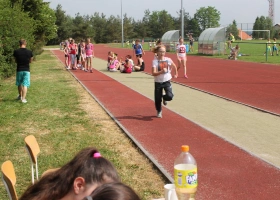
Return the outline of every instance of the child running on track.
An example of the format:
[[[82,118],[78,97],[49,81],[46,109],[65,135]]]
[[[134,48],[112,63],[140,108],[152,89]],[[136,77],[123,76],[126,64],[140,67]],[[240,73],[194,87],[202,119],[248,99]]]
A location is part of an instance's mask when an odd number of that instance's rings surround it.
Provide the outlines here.
[[[179,45],[177,47],[177,54],[178,66],[177,70],[179,70],[182,65],[184,68],[184,77],[187,78],[188,78],[187,73],[186,63],[187,59],[186,52],[186,45],[185,47],[184,42],[182,38],[180,38],[179,41]]]
[[[164,45],[159,45],[153,50],[157,55],[153,61],[152,64],[152,75],[154,76],[155,88],[154,92],[155,100],[155,105],[157,112],[157,116],[158,118],[162,118],[162,107],[161,103],[163,99],[163,103],[166,107],[168,101],[172,101],[173,97],[172,89],[170,80],[172,79],[171,70],[172,66],[175,70],[175,74],[174,78],[177,78],[177,68],[173,61],[169,58],[165,56],[166,49]],[[163,88],[165,92],[165,95],[163,95]]]
[[[94,49],[93,45],[90,40],[90,38],[88,38],[87,41],[85,49],[86,51],[86,67],[85,71],[87,72],[89,69],[91,74],[93,72],[92,69],[92,59],[94,56]]]

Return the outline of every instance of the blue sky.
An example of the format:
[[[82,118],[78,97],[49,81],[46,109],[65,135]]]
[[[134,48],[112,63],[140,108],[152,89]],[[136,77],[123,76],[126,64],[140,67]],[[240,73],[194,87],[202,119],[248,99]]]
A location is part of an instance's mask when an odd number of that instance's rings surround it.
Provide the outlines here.
[[[135,19],[142,19],[145,10],[155,11],[166,10],[173,16],[176,16],[178,11],[181,9],[181,0],[76,0],[50,0],[50,6],[55,9],[58,4],[61,4],[64,11],[69,15],[74,17],[76,13],[80,13],[82,15],[91,15],[95,12],[104,13],[108,17],[112,15],[116,16],[121,14],[121,1],[122,1],[122,5],[123,13],[126,13],[129,17],[133,17]],[[214,7],[221,12],[221,17],[220,24],[224,26],[231,24],[234,19],[239,23],[244,23],[243,28],[247,27],[246,23],[254,23],[257,16],[268,16],[269,4],[268,0],[195,0],[183,0],[183,6],[185,10],[192,17],[197,10],[202,7],[206,7],[210,6]],[[275,4],[275,23],[280,23],[280,0],[274,0]]]

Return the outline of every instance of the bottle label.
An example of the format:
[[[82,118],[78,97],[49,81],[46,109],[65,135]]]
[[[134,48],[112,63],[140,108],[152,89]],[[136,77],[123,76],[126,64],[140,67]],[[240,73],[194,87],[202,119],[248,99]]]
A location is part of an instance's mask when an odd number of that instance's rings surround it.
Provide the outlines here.
[[[190,170],[179,170],[175,168],[174,170],[174,174],[175,184],[177,188],[187,189],[190,188],[196,188],[198,183],[197,180],[197,168],[194,168]]]

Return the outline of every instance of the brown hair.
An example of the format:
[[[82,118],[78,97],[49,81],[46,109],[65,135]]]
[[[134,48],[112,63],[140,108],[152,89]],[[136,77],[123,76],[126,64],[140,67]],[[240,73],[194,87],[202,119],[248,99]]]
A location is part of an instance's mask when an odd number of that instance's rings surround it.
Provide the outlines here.
[[[94,153],[98,153],[97,149],[89,147],[84,149],[77,153],[73,159],[56,171],[45,175],[37,182],[29,187],[24,193],[19,200],[29,200],[36,199],[45,200],[56,199],[60,199],[67,195],[71,190],[73,186],[74,181],[77,177],[81,177],[85,179],[86,184],[96,183],[99,184],[103,184],[107,182],[120,181],[116,170],[113,165],[110,161],[103,157],[93,157]]]
[[[132,59],[132,56],[131,55],[127,55],[126,58],[131,59]]]
[[[165,46],[163,45],[157,45],[156,47],[152,49],[153,54],[154,53],[157,53],[158,52],[160,48],[165,48]]]
[[[93,192],[89,197],[84,198],[84,200],[140,200],[140,198],[132,188],[122,183],[107,183],[109,184],[105,184],[99,187],[95,190]]]
[[[160,43],[162,42],[159,38],[156,43],[156,45],[162,44]]]
[[[22,46],[22,45],[26,45],[27,43],[25,39],[20,39],[19,41],[19,45]]]

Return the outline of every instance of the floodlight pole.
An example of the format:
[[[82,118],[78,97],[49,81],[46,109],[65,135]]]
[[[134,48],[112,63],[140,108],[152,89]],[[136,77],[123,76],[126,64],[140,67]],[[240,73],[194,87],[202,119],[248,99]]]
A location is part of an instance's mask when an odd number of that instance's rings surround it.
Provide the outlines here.
[[[123,26],[123,19],[122,6],[122,0],[121,1],[121,19],[122,33],[122,47],[124,47],[124,39]]]
[[[183,40],[184,42],[184,13],[183,4],[183,0],[181,0],[181,37]]]

